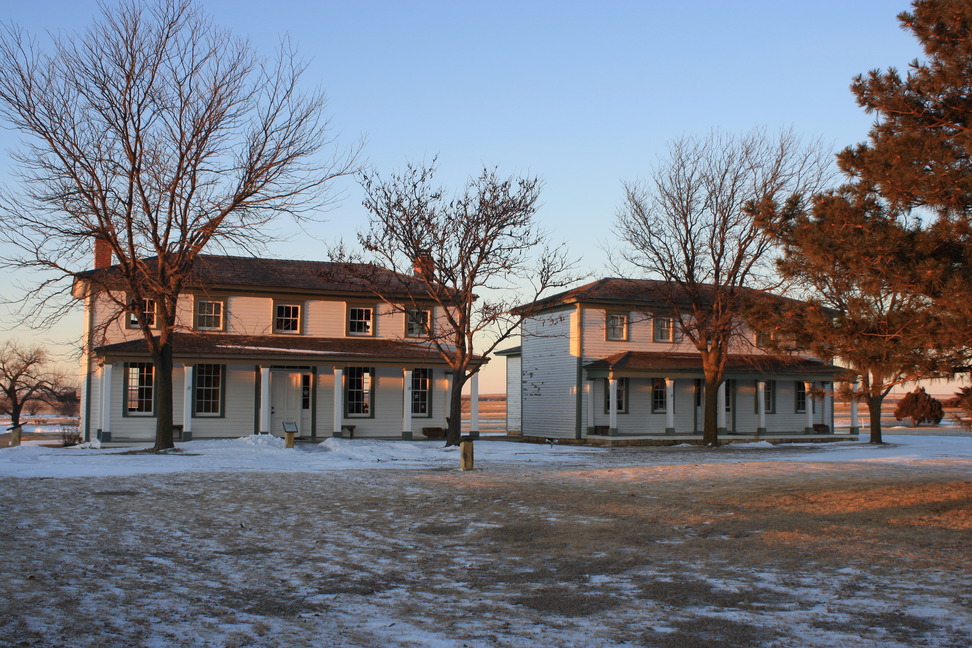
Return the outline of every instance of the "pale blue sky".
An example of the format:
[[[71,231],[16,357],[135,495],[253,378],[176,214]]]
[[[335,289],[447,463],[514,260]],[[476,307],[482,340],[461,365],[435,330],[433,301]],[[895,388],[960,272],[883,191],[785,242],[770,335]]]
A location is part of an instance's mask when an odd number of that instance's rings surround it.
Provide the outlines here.
[[[311,62],[307,82],[322,85],[329,97],[328,112],[344,146],[366,137],[365,160],[384,173],[439,155],[440,180],[454,187],[486,165],[499,165],[501,172],[540,175],[545,183],[538,219],[555,238],[564,241],[595,277],[608,272],[600,243],[610,242],[610,226],[621,199],[621,180],[644,176],[672,138],[719,128],[737,133],[756,126],[791,127],[806,138],[822,138],[836,149],[864,139],[871,120],[855,103],[848,87],[854,74],[891,66],[902,68],[921,53],[914,39],[900,29],[895,16],[910,5],[898,0],[570,2],[259,2],[252,0],[211,0],[202,3],[215,22],[251,39],[257,48],[269,54],[285,33]],[[98,11],[94,1],[6,2],[2,15],[37,34],[84,28]],[[312,233],[325,239],[351,238],[366,218],[357,184],[342,182],[343,198]],[[270,245],[271,256],[323,259],[322,244],[302,238]],[[80,316],[74,316],[49,334],[15,329],[0,336],[65,341],[80,334]],[[8,132],[0,132],[0,172],[9,179],[7,149],[18,141]],[[501,391],[502,361],[485,378],[482,391]]]

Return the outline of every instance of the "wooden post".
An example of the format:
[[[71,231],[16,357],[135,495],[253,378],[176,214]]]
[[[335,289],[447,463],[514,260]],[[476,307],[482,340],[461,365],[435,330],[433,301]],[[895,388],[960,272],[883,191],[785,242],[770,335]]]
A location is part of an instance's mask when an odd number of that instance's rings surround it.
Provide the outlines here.
[[[286,431],[285,434],[285,447],[288,449],[293,449],[295,446],[295,442],[296,432]]]
[[[461,469],[464,471],[473,470],[474,464],[474,443],[472,437],[462,437],[460,440],[460,447]]]

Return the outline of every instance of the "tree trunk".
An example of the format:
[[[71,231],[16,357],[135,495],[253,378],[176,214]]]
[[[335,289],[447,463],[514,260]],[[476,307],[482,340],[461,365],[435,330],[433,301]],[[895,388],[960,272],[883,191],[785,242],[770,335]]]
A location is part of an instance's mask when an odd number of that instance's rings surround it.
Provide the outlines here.
[[[462,410],[462,391],[466,381],[465,377],[459,378],[460,374],[458,372],[453,374],[453,378],[450,399],[450,409],[446,437],[446,447],[458,445],[461,434]]]
[[[721,387],[721,379],[706,372],[704,395],[703,420],[703,436],[702,441],[705,446],[716,447],[720,445],[718,434],[718,391]]]
[[[881,414],[884,397],[868,395],[866,398],[870,419],[870,444],[882,444]]]
[[[152,359],[155,368],[156,412],[157,425],[154,451],[160,451],[173,448],[173,353],[171,342],[167,342],[160,345],[159,354]]]

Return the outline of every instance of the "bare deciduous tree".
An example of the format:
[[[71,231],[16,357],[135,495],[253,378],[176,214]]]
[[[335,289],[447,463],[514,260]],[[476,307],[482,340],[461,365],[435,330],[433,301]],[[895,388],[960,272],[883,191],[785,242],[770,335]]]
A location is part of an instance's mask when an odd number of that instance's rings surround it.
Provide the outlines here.
[[[10,446],[20,445],[20,436],[21,414],[28,403],[40,401],[56,404],[64,379],[63,375],[51,368],[45,350],[38,346],[24,346],[8,340],[0,349],[0,414],[10,415],[13,434]]]
[[[731,348],[744,329],[741,305],[752,289],[770,287],[772,239],[754,224],[752,212],[757,205],[787,200],[793,195],[816,191],[829,175],[829,163],[819,144],[803,145],[791,131],[774,136],[757,129],[739,137],[715,133],[703,138],[685,137],[671,143],[667,157],[657,166],[647,181],[625,183],[625,200],[617,215],[616,231],[624,246],[620,252],[623,261],[651,278],[664,280],[671,287],[668,301],[684,336],[701,353],[705,382],[703,444],[718,445],[717,396]]]
[[[155,366],[157,402],[156,450],[172,447],[172,351],[170,337],[175,325],[176,302],[197,256],[208,244],[258,250],[265,225],[282,213],[301,218],[326,200],[325,182],[352,170],[355,150],[322,157],[331,148],[322,92],[304,92],[298,87],[305,66],[285,43],[273,60],[257,56],[247,42],[213,26],[190,0],[160,0],[155,3],[125,2],[116,8],[103,6],[103,16],[82,34],[55,38],[52,53],[45,53],[32,38],[9,26],[0,37],[0,114],[29,141],[17,154],[23,192],[4,191],[0,205],[3,239],[18,251],[4,259],[6,267],[40,271],[44,281],[30,289],[27,316],[44,324],[66,312],[71,280],[83,279],[89,290],[114,304],[114,319],[135,316]],[[111,272],[85,272],[96,243],[112,253],[115,264]],[[145,313],[145,304],[153,304],[156,314]]]
[[[370,213],[368,229],[357,238],[367,260],[404,274],[414,273],[414,279],[392,286],[376,281],[367,282],[376,296],[396,310],[407,311],[435,306],[439,315],[429,332],[430,342],[453,371],[447,438],[447,446],[458,443],[461,430],[461,396],[465,383],[479,371],[491,352],[517,332],[521,321],[531,313],[518,308],[518,304],[534,301],[547,291],[576,281],[572,263],[562,247],[551,247],[534,219],[541,184],[538,178],[500,178],[494,168],[470,179],[462,192],[450,198],[444,189],[433,184],[434,164],[425,167],[409,165],[406,171],[383,180],[374,174],[365,174],[361,180],[366,193],[364,204]],[[367,266],[347,264],[348,270],[367,280]],[[348,258],[340,249],[332,256]]]

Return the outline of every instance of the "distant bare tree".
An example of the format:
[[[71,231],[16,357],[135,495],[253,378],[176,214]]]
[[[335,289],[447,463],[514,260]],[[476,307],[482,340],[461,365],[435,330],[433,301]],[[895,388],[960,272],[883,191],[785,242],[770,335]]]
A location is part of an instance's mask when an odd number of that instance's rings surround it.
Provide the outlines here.
[[[453,370],[447,445],[457,444],[461,431],[461,398],[463,387],[499,345],[514,335],[529,312],[516,307],[537,299],[546,291],[573,283],[577,278],[563,248],[548,246],[547,238],[534,221],[541,185],[538,178],[503,178],[490,168],[468,181],[464,189],[451,198],[444,189],[433,184],[434,164],[427,166],[408,166],[406,171],[383,180],[374,174],[365,174],[361,180],[366,193],[364,204],[370,213],[368,228],[358,239],[367,261],[415,277],[396,285],[370,280],[371,291],[397,311],[409,311],[436,306],[442,315],[429,328],[429,341]],[[348,271],[356,273],[367,281],[367,266],[347,264]]]
[[[72,280],[84,279],[90,291],[113,303],[116,318],[135,317],[153,361],[157,399],[156,451],[172,447],[172,336],[178,298],[198,254],[208,245],[259,249],[267,224],[282,213],[300,218],[326,201],[325,182],[352,170],[355,150],[320,158],[330,144],[322,92],[305,93],[298,88],[305,66],[285,43],[272,61],[256,55],[248,43],[214,26],[190,0],[163,0],[147,3],[127,1],[115,8],[104,5],[101,19],[82,34],[54,38],[53,53],[47,53],[21,31],[8,26],[0,37],[0,114],[30,142],[15,154],[24,191],[5,190],[0,198],[0,237],[19,251],[3,259],[5,267],[41,271],[44,281],[30,289],[26,316],[45,324],[70,308],[66,297]],[[85,272],[95,246],[110,252],[117,266],[110,272]]]
[[[625,183],[625,200],[618,213],[616,231],[623,244],[622,261],[653,278],[666,281],[670,287],[668,302],[684,335],[701,354],[705,379],[703,443],[718,446],[717,395],[731,347],[744,329],[741,305],[754,289],[770,287],[772,239],[755,225],[752,212],[761,203],[783,201],[818,189],[829,176],[829,160],[819,144],[804,145],[788,130],[773,136],[759,129],[738,137],[715,132],[704,138],[684,137],[671,143],[667,157],[657,166],[647,181]]]
[[[38,346],[24,346],[8,340],[0,349],[0,414],[10,415],[14,436],[11,441],[11,446],[20,445],[20,435],[21,415],[27,404],[41,401],[48,403],[55,403],[64,379],[63,375],[51,368],[45,349]]]

